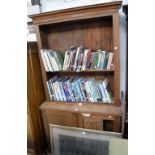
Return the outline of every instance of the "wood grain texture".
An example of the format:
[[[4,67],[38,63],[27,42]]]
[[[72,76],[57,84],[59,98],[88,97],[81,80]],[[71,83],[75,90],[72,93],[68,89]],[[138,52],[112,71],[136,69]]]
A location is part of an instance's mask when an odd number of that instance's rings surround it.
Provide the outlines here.
[[[69,112],[61,111],[57,110],[45,109],[47,110],[42,110],[42,113],[44,124],[46,134],[46,138],[48,147],[48,152],[50,152],[50,140],[49,125],[50,124],[60,125],[73,127],[77,127],[77,121],[76,114]]]
[[[121,116],[121,111],[120,107],[116,107],[113,105],[103,104],[105,105],[99,104],[90,104],[90,103],[79,105],[79,103],[73,103],[75,104],[71,103],[57,102],[44,102],[40,107],[41,110],[46,110],[44,109],[49,110],[47,109],[56,110],[65,111],[78,113],[80,112],[97,113],[106,115],[110,116],[108,115],[115,116]]]
[[[27,77],[27,91],[28,109],[29,109],[28,114],[31,121],[31,126],[34,143],[36,151],[37,154],[40,155],[44,152],[45,148],[45,144],[44,131],[41,114],[39,110],[39,107],[41,104],[45,99],[44,91],[43,86],[41,75],[39,60],[38,54],[37,47],[36,43],[28,43],[27,48],[27,70],[28,68]]]
[[[55,23],[65,22],[68,21],[72,21],[88,19],[100,17],[109,16],[116,12],[120,7],[122,2],[120,1],[116,1],[118,2],[106,3],[89,6],[78,7],[74,8],[61,10],[38,14],[39,15],[34,15],[28,16],[33,19],[34,24],[43,25]]]
[[[118,13],[115,13],[113,16],[113,40],[114,60],[115,71],[114,75],[115,73],[114,78],[114,88],[115,104],[116,106],[120,106],[120,51],[119,53],[120,48],[119,45],[120,47],[119,42],[119,17]]]
[[[43,40],[44,37],[45,39],[45,33],[41,33],[43,32],[41,31],[39,26],[37,25],[35,25],[36,36],[37,38],[38,52],[40,63],[41,69],[41,73],[43,81],[44,88],[46,99],[50,100],[48,99],[50,99],[48,92],[47,85],[46,84],[47,78],[43,62],[41,56],[40,49],[43,49],[45,45],[46,45],[46,49],[48,45],[47,44],[48,43],[44,44],[45,43],[41,40]]]

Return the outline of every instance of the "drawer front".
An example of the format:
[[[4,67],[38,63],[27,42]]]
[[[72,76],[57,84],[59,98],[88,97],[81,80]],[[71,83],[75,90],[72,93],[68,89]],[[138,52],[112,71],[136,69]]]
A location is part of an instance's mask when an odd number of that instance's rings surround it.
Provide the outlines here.
[[[80,127],[89,129],[100,130],[110,131],[114,131],[114,125],[115,117],[111,116],[104,115],[100,114],[90,113],[80,113],[78,116],[78,123]]]

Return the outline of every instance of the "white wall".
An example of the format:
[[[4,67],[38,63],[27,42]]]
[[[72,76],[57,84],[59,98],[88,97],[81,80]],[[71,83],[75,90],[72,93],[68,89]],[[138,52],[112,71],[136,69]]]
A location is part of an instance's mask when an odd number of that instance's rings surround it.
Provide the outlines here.
[[[75,7],[89,5],[97,4],[102,3],[117,1],[121,1],[119,0],[41,0],[42,6],[41,10],[43,11],[41,12],[51,11],[63,9]],[[128,2],[128,0],[123,0],[123,4],[129,3]]]

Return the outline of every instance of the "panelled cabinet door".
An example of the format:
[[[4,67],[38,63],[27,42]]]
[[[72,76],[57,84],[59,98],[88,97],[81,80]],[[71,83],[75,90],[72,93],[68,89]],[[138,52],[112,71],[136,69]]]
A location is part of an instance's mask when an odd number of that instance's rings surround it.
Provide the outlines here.
[[[70,126],[77,127],[77,121],[76,114],[74,113],[69,112],[57,111],[46,111],[46,116],[48,124],[54,124],[59,125]]]
[[[77,127],[77,117],[75,113],[69,112],[60,111],[50,110],[43,110],[42,113],[44,125],[46,137],[48,148],[49,153],[50,151],[50,139],[49,128],[49,124],[61,125],[66,126]]]
[[[114,129],[113,120],[114,122],[114,117],[110,116],[106,116],[101,114],[96,114],[86,113],[82,113],[78,115],[78,122],[80,127],[90,129],[98,130],[113,131]]]

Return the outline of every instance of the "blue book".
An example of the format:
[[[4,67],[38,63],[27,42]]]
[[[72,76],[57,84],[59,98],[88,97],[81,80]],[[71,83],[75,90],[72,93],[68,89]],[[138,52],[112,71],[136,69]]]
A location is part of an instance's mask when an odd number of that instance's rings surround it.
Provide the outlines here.
[[[63,87],[63,85],[62,85],[65,78],[64,76],[59,82],[60,90],[62,95],[62,99],[63,101],[67,101]]]
[[[65,94],[67,101],[71,101],[70,95],[68,90],[67,81],[69,78],[66,78],[63,82],[63,86]]]

